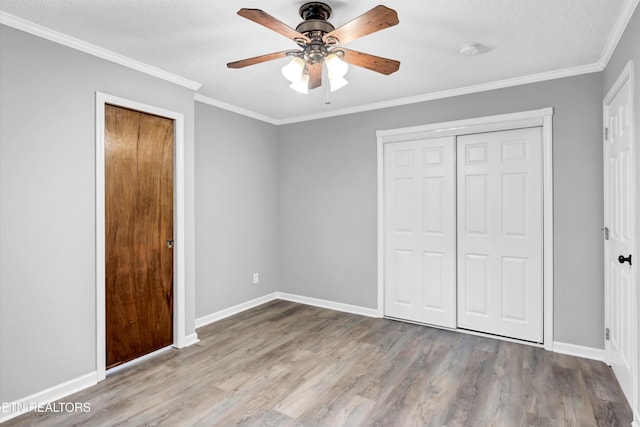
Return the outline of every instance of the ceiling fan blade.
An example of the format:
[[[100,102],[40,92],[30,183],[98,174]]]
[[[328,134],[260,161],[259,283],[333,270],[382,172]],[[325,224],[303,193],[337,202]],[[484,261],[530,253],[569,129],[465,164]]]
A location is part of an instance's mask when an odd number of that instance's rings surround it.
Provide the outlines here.
[[[391,74],[399,70],[400,65],[400,61],[385,58],[357,51],[342,48],[338,48],[344,52],[344,61],[350,64],[361,67],[387,75]]]
[[[313,89],[321,86],[322,82],[322,63],[317,63],[308,65],[309,77],[309,89]]]
[[[281,58],[286,57],[288,53],[293,52],[299,52],[296,50],[286,50],[282,51],[245,59],[228,63],[227,66],[229,68],[243,68],[248,66],[257,64]]]
[[[353,40],[398,24],[399,22],[397,14],[395,10],[379,5],[360,16],[338,28],[324,35],[323,39],[325,42],[332,37],[338,39],[340,45],[343,45]]]
[[[237,13],[238,15],[257,23],[295,41],[295,39],[302,39],[309,43],[310,40],[306,36],[298,32],[272,16],[259,9],[254,9],[242,8]]]

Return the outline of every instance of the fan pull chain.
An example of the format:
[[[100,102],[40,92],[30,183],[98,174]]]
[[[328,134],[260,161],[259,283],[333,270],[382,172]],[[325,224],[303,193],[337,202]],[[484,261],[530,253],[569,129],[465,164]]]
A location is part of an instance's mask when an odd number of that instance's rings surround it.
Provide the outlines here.
[[[330,84],[325,84],[325,102],[324,100],[325,105],[329,105],[331,104],[330,95]],[[328,81],[328,78],[327,79]]]

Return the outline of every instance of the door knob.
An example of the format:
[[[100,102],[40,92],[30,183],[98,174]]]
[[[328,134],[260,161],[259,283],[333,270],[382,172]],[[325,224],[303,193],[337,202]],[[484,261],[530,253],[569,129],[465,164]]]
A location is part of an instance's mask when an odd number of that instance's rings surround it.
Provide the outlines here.
[[[625,262],[629,262],[629,265],[632,265],[632,261],[631,260],[632,256],[631,254],[627,257],[622,256],[624,255],[620,255],[618,258],[619,263],[623,264]]]

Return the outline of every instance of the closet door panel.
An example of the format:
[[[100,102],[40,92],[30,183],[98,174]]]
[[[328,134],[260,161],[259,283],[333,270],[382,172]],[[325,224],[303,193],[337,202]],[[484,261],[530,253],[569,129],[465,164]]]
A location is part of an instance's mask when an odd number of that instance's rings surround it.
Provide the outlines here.
[[[418,322],[450,327],[455,327],[455,159],[454,152],[455,142],[453,136],[417,141],[412,141],[384,144],[384,198],[385,284],[384,307],[385,315]]]
[[[458,202],[457,249],[458,288],[457,297],[457,326],[462,328],[541,343],[543,337],[542,310],[542,161],[540,128],[521,129],[461,136],[457,138],[457,198]]]

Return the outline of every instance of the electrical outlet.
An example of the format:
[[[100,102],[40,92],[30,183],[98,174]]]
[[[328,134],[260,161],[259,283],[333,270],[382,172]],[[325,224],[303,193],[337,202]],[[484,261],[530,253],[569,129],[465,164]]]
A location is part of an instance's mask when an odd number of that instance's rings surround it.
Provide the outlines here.
[[[258,284],[259,282],[259,273],[254,273],[253,276],[253,284]]]

